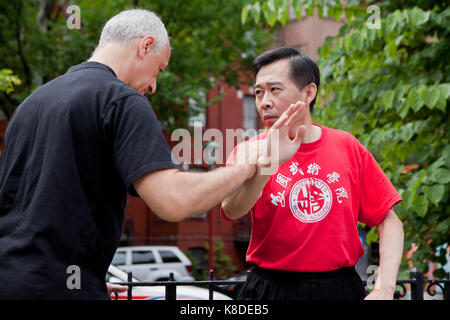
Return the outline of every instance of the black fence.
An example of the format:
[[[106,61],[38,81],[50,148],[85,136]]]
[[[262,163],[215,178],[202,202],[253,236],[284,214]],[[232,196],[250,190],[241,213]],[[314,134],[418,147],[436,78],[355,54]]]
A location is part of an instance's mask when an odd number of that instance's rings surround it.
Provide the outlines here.
[[[214,274],[213,270],[210,270],[209,277],[210,280],[202,281],[174,281],[173,273],[170,274],[169,281],[147,282],[133,282],[132,272],[128,272],[128,281],[119,284],[128,285],[127,300],[132,300],[134,287],[149,286],[165,286],[165,300],[176,300],[178,286],[194,286],[207,287],[209,290],[209,300],[213,300],[213,292],[223,286],[238,286],[243,284],[246,280],[214,280]],[[401,299],[407,295],[407,285],[410,285],[410,290],[411,300],[424,300],[424,292],[428,293],[432,297],[437,294],[436,288],[438,287],[442,290],[443,300],[450,300],[450,276],[448,272],[446,275],[446,279],[438,280],[434,280],[424,279],[423,274],[420,270],[412,269],[410,272],[410,279],[404,280],[397,280],[396,284],[399,290],[395,290],[394,299]],[[118,300],[118,295],[115,293],[115,299]],[[363,280],[363,284],[367,285],[367,281]]]

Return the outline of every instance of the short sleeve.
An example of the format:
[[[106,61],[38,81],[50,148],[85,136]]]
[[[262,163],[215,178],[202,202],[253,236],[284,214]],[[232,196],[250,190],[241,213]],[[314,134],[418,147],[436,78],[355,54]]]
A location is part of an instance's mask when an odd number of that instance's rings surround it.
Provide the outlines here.
[[[134,196],[138,196],[132,184],[142,176],[152,171],[164,169],[179,168],[177,164],[173,163],[171,157],[171,151],[162,133],[159,123],[153,110],[149,102],[145,97],[138,95],[130,95],[115,101],[105,115],[103,125],[113,147],[114,157],[114,163],[118,173],[123,180],[130,194]]]
[[[391,208],[396,204],[402,201],[401,197],[394,187],[373,156],[360,142],[355,139],[359,150],[360,160],[360,204],[359,221],[365,223],[371,227],[378,225],[385,217]]]

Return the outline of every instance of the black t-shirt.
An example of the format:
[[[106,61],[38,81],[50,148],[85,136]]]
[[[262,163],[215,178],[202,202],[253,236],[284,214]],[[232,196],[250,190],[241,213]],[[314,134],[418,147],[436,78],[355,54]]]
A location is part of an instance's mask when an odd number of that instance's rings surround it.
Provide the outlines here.
[[[105,280],[106,272],[118,245],[122,229],[127,192],[136,195],[132,184],[140,177],[151,171],[170,168],[179,168],[171,160],[170,150],[163,136],[157,119],[147,99],[118,79],[111,68],[97,62],[86,62],[69,69],[67,73],[42,86],[29,96],[15,111],[5,134],[5,146],[0,169],[0,298],[91,299],[107,299]]]

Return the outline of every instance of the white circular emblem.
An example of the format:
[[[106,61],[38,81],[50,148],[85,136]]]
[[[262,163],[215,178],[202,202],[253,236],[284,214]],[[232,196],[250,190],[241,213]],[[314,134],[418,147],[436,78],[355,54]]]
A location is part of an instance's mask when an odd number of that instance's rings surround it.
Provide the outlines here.
[[[332,194],[330,188],[322,180],[315,178],[306,178],[308,179],[303,179],[295,183],[291,190],[289,199],[290,207],[292,214],[299,220],[306,223],[313,223],[322,220],[330,211],[332,204]]]

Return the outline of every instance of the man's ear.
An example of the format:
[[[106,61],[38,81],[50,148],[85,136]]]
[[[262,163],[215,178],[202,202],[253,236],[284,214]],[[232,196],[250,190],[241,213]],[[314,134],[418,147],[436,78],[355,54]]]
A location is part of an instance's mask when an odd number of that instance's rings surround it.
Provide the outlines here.
[[[151,52],[149,51],[153,50],[155,41],[153,37],[151,36],[146,36],[140,41],[138,49],[138,54],[139,58],[143,59],[146,53]]]
[[[316,96],[317,92],[317,86],[314,84],[316,83],[309,83],[305,88],[306,97],[306,101],[308,105],[309,106],[312,101],[313,101]]]

